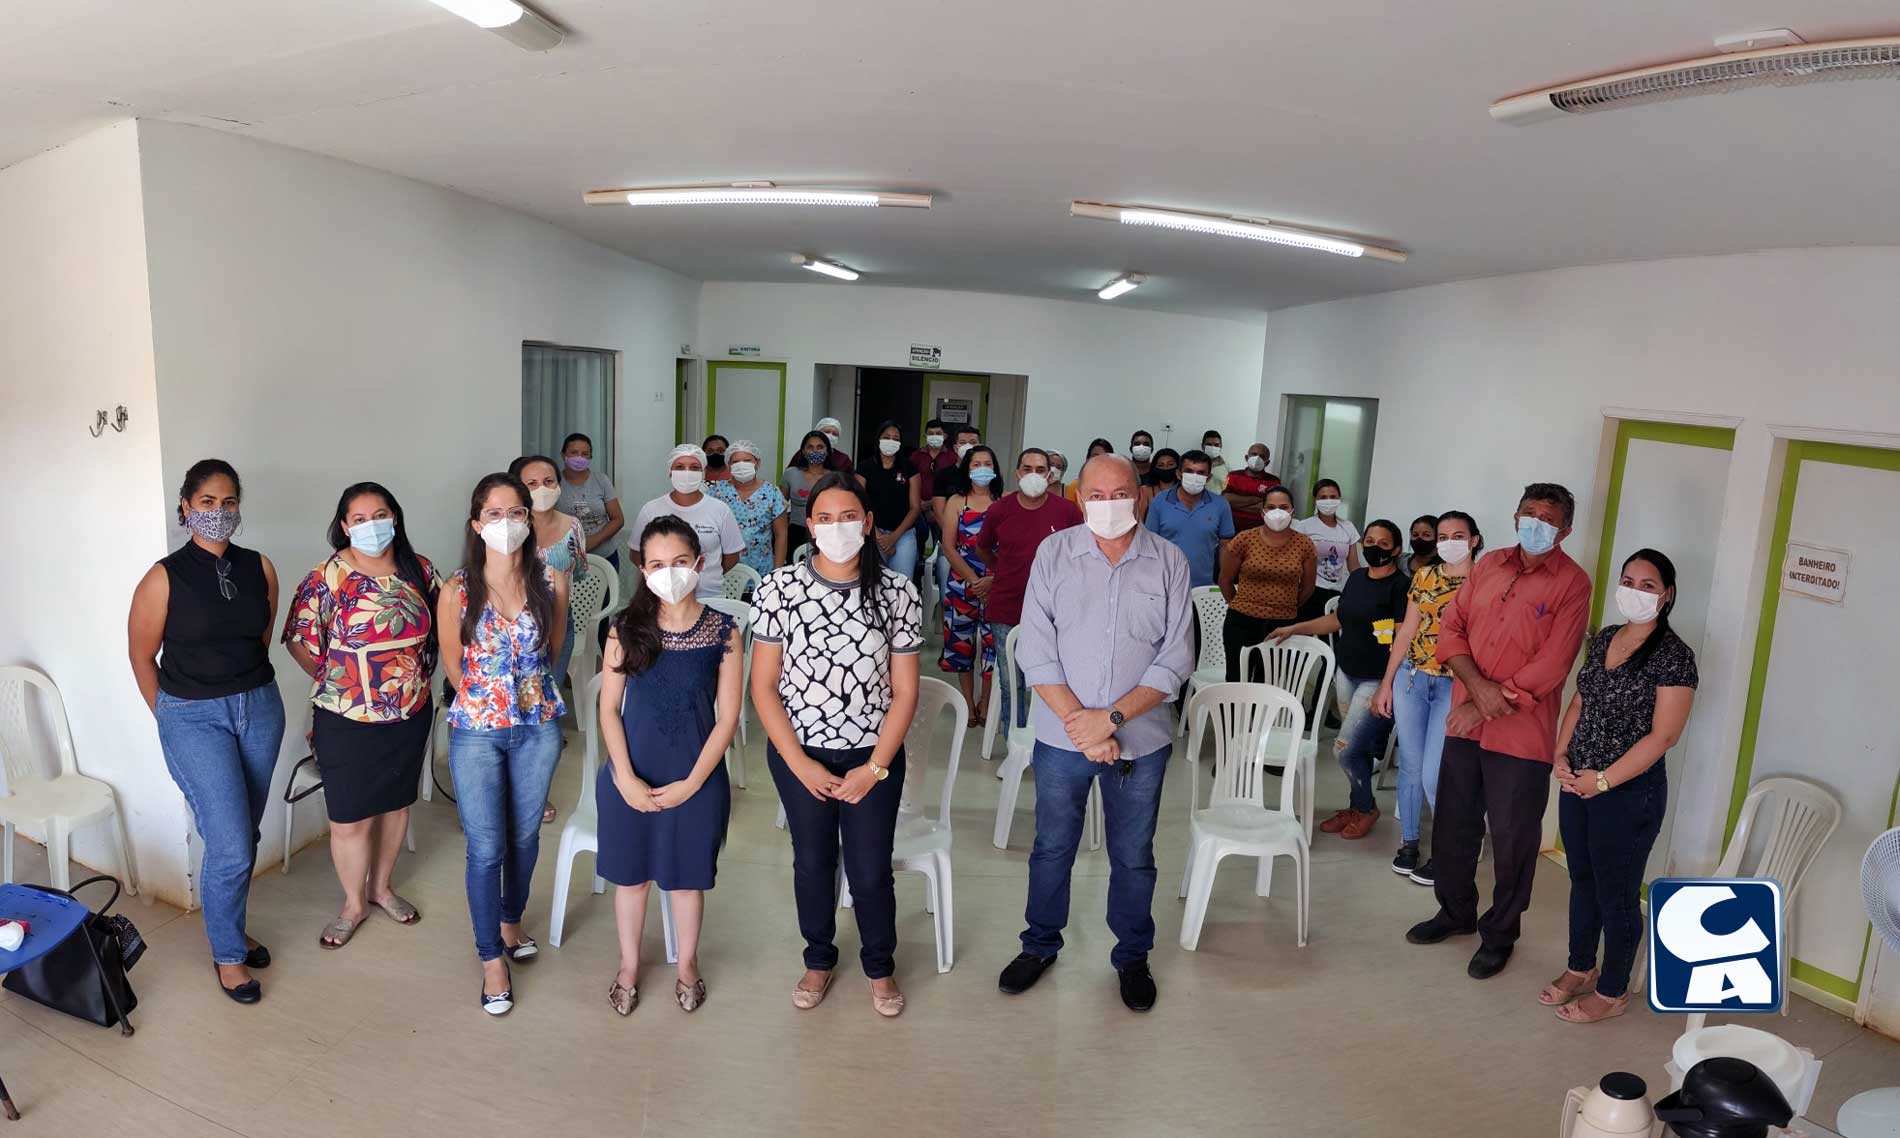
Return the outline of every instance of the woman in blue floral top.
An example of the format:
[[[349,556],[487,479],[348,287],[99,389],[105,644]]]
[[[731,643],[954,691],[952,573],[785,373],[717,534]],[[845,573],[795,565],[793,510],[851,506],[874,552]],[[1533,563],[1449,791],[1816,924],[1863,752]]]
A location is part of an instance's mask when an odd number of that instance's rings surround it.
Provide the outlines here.
[[[739,440],[727,449],[729,479],[708,483],[708,493],[729,505],[746,543],[740,560],[763,576],[786,563],[789,506],[779,486],[758,478],[759,448],[751,441]]]
[[[568,579],[543,564],[529,545],[531,496],[522,481],[504,472],[483,477],[471,496],[462,567],[443,591],[436,610],[445,667],[456,697],[450,712],[450,766],[467,845],[466,886],[476,946],[483,966],[482,1009],[493,1016],[507,1013],[513,1002],[509,961],[530,961],[539,949],[519,927],[538,854],[541,812],[560,750],[559,719],[564,709],[552,670],[566,632],[560,617],[568,602]]]

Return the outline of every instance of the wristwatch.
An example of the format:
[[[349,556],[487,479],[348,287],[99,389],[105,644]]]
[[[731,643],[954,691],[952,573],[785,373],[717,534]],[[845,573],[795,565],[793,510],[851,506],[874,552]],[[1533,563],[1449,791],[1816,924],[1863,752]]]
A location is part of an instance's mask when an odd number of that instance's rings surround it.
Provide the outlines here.
[[[889,774],[889,770],[888,766],[881,766],[873,762],[866,761],[873,771],[875,780],[881,782],[888,778]]]
[[[1597,773],[1596,784],[1596,789],[1598,793],[1605,793],[1612,788],[1608,780],[1606,773],[1601,771]]]
[[[1112,725],[1118,728],[1125,724],[1125,717],[1119,710],[1111,707],[1109,710],[1109,719]]]

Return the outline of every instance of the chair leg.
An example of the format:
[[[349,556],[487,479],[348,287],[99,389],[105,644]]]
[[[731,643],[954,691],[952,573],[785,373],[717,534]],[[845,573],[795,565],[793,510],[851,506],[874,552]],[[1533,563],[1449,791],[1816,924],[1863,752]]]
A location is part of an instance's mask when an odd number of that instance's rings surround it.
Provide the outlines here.
[[[937,891],[939,902],[937,917],[941,932],[938,952],[940,973],[948,973],[954,964],[953,884],[951,858],[948,851],[940,851],[936,856],[938,867]]]
[[[746,777],[744,753],[741,743],[735,738],[734,743],[729,746],[726,757],[730,778],[733,785],[740,789],[746,789]]]
[[[1199,938],[1206,915],[1219,856],[1209,843],[1203,842],[1196,845],[1190,857],[1190,881],[1179,941],[1181,947],[1189,951],[1197,950]]]
[[[136,879],[136,872],[132,858],[131,848],[125,825],[123,813],[119,809],[115,798],[112,825],[120,870],[124,878],[123,883],[125,893],[130,896],[137,896]]]
[[[788,823],[784,805],[781,799],[778,808],[775,822],[774,824],[777,829],[783,830],[787,829]]]
[[[999,798],[992,836],[992,845],[998,849],[1007,849],[1024,771],[1021,767],[1006,760],[999,772],[1003,784],[999,789]]]
[[[70,890],[71,886],[69,839],[68,825],[64,819],[56,817],[47,821],[47,851],[50,883],[55,889]]]
[[[1262,898],[1270,898],[1273,869],[1275,859],[1271,854],[1259,857],[1255,884],[1256,896]]]
[[[677,934],[670,902],[670,894],[664,890],[657,890],[659,897],[659,906],[661,911],[666,958],[669,964],[676,964],[678,960]]]
[[[592,877],[592,894],[599,895],[604,893],[607,883],[605,879],[597,874]]]
[[[289,875],[290,869],[296,803],[286,803],[284,830],[283,854],[281,864],[281,875]]]
[[[1101,849],[1105,839],[1105,824],[1101,799],[1100,785],[1099,780],[1091,780],[1091,787],[1086,809],[1085,825],[1088,835],[1088,847],[1091,851]]]
[[[938,912],[939,906],[937,878],[933,872],[926,870],[924,873],[926,889],[925,912],[933,915]]]
[[[1307,946],[1309,927],[1310,865],[1310,857],[1303,851],[1295,855],[1296,868],[1298,945],[1303,948]]]
[[[564,827],[556,857],[554,879],[551,892],[551,907],[548,930],[549,943],[554,947],[559,948],[563,941],[565,917],[574,853],[572,831]]]

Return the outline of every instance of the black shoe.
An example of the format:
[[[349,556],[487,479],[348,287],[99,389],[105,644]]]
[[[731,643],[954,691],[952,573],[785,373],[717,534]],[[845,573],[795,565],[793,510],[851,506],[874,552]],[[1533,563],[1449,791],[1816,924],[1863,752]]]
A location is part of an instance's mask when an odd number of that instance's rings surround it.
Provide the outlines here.
[[[1513,946],[1507,945],[1497,947],[1486,945],[1481,947],[1472,957],[1467,969],[1468,975],[1474,979],[1488,979],[1500,973],[1506,965],[1513,951]]]
[[[244,963],[246,967],[253,970],[264,969],[270,966],[272,959],[270,952],[267,947],[257,943],[248,950]]]
[[[1410,880],[1422,886],[1431,887],[1435,885],[1434,863],[1428,859],[1420,866],[1409,873]]]
[[[523,936],[517,944],[512,945],[503,944],[503,955],[513,962],[527,963],[535,959],[538,954],[538,945],[531,937]]]
[[[1419,847],[1417,842],[1406,842],[1401,845],[1391,863],[1392,872],[1402,875],[1411,875],[1420,865]]]
[[[224,986],[219,966],[214,962],[214,974],[222,991],[233,1001],[245,1005],[253,1005],[261,1001],[261,985],[257,980],[252,979],[234,988]]]
[[[1153,1007],[1157,997],[1157,988],[1146,960],[1128,965],[1118,971],[1120,994],[1123,1002],[1131,1011],[1146,1012]]]
[[[1452,936],[1470,935],[1476,932],[1475,925],[1463,927],[1455,925],[1443,919],[1442,914],[1436,914],[1432,917],[1415,925],[1406,933],[1406,940],[1413,944],[1424,945],[1437,944]]]
[[[1007,994],[1016,995],[1026,991],[1035,985],[1043,973],[1055,963],[1056,956],[1041,957],[1029,952],[1022,952],[1001,973],[998,984],[1000,990]]]

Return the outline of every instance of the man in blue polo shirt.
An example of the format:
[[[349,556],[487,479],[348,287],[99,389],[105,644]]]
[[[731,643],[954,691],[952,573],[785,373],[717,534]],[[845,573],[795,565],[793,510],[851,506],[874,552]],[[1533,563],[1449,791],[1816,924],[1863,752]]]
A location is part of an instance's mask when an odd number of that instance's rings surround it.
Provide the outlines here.
[[[1148,509],[1146,527],[1179,548],[1189,563],[1191,587],[1215,585],[1221,549],[1235,534],[1232,512],[1220,498],[1207,492],[1212,466],[1212,458],[1202,450],[1190,450],[1180,457],[1181,476],[1178,484],[1156,495]]]

